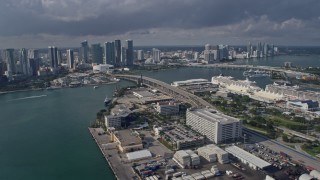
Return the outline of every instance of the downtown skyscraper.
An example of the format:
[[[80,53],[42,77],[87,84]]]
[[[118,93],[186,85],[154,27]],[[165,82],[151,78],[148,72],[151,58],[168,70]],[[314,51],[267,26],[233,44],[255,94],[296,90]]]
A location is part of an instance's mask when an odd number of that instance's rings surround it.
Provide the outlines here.
[[[67,52],[67,62],[69,69],[75,69],[74,58],[74,51],[72,49],[68,49]]]
[[[107,64],[114,65],[115,61],[115,43],[113,42],[106,42],[104,45],[104,53],[105,59],[104,63]]]
[[[50,63],[50,67],[55,69],[58,68],[58,54],[57,47],[51,46],[49,46],[48,49],[48,56]]]
[[[81,46],[79,52],[79,61],[82,63],[89,63],[89,46],[87,41],[83,41],[82,43],[81,41]]]
[[[5,52],[5,61],[7,65],[7,74],[6,74],[7,76],[9,81],[13,80],[12,74],[16,73],[16,64],[14,58],[14,49],[6,49]]]
[[[20,51],[19,59],[20,63],[21,73],[25,75],[30,75],[29,64],[27,54],[27,50],[23,48]]]
[[[115,52],[115,59],[114,66],[116,67],[120,67],[121,65],[121,49],[122,51],[121,46],[121,41],[119,40],[115,40],[114,46]]]
[[[91,47],[91,51],[92,59],[93,63],[99,64],[103,64],[103,50],[100,44],[92,44]]]
[[[125,65],[128,66],[133,66],[134,55],[133,52],[133,40],[126,40],[126,61]]]

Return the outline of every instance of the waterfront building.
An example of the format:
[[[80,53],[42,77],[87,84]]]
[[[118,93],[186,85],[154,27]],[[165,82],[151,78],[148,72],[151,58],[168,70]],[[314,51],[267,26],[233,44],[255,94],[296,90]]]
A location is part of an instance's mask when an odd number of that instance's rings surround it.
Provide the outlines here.
[[[74,56],[74,51],[72,49],[68,49],[70,50],[67,50],[67,62],[69,69],[75,69]]]
[[[144,51],[142,50],[138,50],[137,53],[137,59],[139,60],[143,60],[144,58]]]
[[[38,70],[40,69],[40,59],[38,58],[32,59],[34,58],[30,58],[29,57],[28,62],[30,66],[29,71],[30,69],[30,75],[35,76],[39,75],[38,74]]]
[[[20,54],[19,58],[21,69],[21,73],[25,75],[30,75],[30,71],[29,68],[30,66],[28,61],[27,50],[23,48],[20,50]]]
[[[128,129],[125,130],[115,131],[114,130],[111,134],[111,140],[114,142],[118,143],[118,149],[123,153],[135,151],[142,150],[143,148],[142,140],[141,139],[138,134]]]
[[[228,46],[224,45],[219,45],[217,48],[217,58],[215,58],[219,61],[223,60],[224,59],[228,59],[229,55],[228,50]]]
[[[14,49],[6,49],[5,52],[5,63],[6,61],[8,75],[12,74],[11,75],[16,73],[16,63],[14,59]]]
[[[211,109],[188,109],[186,115],[186,124],[196,131],[204,135],[210,140],[216,144],[228,141],[233,141],[241,137],[242,129],[242,124],[240,120],[223,114]]]
[[[57,55],[58,55],[57,51],[57,47],[53,46],[49,46],[48,48],[49,52],[48,50],[48,56],[50,63],[50,67],[54,69],[58,68],[58,59]]]
[[[106,42],[105,45],[104,50],[105,62],[103,63],[107,64],[114,65],[115,61],[115,46],[114,42]]]
[[[211,64],[219,62],[218,57],[218,51],[216,50],[205,50],[204,53],[204,60],[209,64]]]
[[[87,41],[86,40],[82,42],[81,41],[81,46],[79,52],[79,61],[82,63],[89,63],[89,46]]]
[[[134,57],[132,56],[134,55],[133,52],[133,40],[126,40],[126,66],[133,66]]]
[[[181,86],[186,86],[201,85],[207,85],[212,84],[206,79],[188,79],[190,80],[180,81],[174,81],[171,85],[176,87]]]
[[[113,71],[114,67],[113,65],[107,64],[101,64],[97,65],[94,65],[92,66],[94,74],[95,73],[111,73]]]
[[[91,46],[92,62],[98,64],[103,64],[103,51],[101,46],[98,42],[98,44],[92,44]]]
[[[121,65],[121,41],[119,40],[115,40],[114,44],[115,56],[115,64],[114,62],[115,67],[120,67]]]
[[[229,76],[216,76],[212,77],[212,82],[214,84],[216,84],[233,92],[234,92],[245,95],[251,94],[257,91],[258,91],[262,90],[256,84],[256,82],[247,80],[234,80],[233,77]]]
[[[199,58],[199,52],[195,52],[194,55],[194,60],[198,60]]]
[[[159,49],[153,48],[153,52],[152,50],[153,56],[152,55],[153,59],[153,63],[157,64],[158,63],[159,63],[161,59],[160,56],[161,51]]]

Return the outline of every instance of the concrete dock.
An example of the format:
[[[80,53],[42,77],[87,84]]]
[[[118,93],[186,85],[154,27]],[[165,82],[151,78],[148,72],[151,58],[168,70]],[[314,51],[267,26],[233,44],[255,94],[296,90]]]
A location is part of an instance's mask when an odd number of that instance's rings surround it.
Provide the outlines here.
[[[93,138],[97,144],[104,157],[107,161],[114,174],[116,179],[121,180],[139,179],[139,178],[132,169],[131,164],[126,164],[124,160],[122,159],[120,154],[119,154],[117,149],[107,150],[103,148],[102,144],[106,144],[110,142],[110,136],[107,134],[103,134],[104,130],[101,128],[88,128]]]

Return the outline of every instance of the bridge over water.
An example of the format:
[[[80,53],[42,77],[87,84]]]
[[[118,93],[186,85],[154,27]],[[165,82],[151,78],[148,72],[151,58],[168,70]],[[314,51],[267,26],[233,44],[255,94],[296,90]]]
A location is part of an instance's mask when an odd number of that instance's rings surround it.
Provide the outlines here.
[[[190,104],[194,107],[208,107],[213,108],[213,106],[212,105],[201,98],[195,95],[185,91],[176,87],[174,87],[164,82],[148,77],[144,76],[132,75],[122,75],[118,74],[114,76],[120,79],[122,79],[137,82],[135,83],[140,84],[141,84],[157,89],[162,92],[173,97],[174,98],[181,101],[186,102]]]

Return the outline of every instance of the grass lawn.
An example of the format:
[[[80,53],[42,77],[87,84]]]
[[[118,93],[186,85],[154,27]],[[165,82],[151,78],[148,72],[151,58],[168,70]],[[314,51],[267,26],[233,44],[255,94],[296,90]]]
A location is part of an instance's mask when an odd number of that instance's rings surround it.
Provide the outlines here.
[[[301,148],[306,152],[311,155],[314,156],[318,155],[319,153],[320,155],[320,146],[315,147],[311,148],[313,149],[305,148],[302,146]]]
[[[261,128],[255,127],[248,124],[244,124],[243,126],[251,130],[255,131],[264,135],[268,135],[267,131]]]
[[[302,126],[305,124],[297,122],[296,122],[292,120],[288,120],[288,119],[276,116],[271,116],[270,119],[276,124],[285,126],[288,125],[298,125]]]

